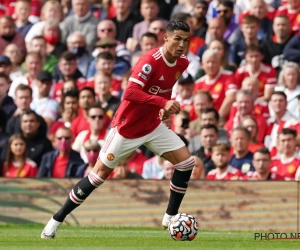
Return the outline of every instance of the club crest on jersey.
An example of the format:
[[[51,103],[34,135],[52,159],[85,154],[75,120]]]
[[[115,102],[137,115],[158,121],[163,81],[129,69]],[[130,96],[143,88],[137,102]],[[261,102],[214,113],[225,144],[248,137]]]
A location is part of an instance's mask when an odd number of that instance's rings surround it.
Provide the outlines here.
[[[145,64],[144,66],[143,64],[142,70],[145,74],[149,74],[152,70],[152,66],[149,64]]]
[[[181,72],[179,70],[175,75],[175,79],[176,81],[180,78],[181,74]]]
[[[114,154],[110,153],[107,155],[107,159],[110,161],[113,161],[115,157]]]

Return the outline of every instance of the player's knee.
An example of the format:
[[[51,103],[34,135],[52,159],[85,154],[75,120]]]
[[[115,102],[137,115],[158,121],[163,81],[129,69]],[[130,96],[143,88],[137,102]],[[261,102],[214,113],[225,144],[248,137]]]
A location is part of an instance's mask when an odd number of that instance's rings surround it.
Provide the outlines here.
[[[187,171],[192,170],[195,164],[195,161],[193,157],[191,155],[189,158],[175,165],[174,164],[175,169],[179,170],[180,171]]]
[[[110,168],[105,165],[101,160],[102,159],[98,159],[98,160],[95,165],[92,171],[98,176],[104,180],[108,178],[108,177],[112,172],[114,170]]]

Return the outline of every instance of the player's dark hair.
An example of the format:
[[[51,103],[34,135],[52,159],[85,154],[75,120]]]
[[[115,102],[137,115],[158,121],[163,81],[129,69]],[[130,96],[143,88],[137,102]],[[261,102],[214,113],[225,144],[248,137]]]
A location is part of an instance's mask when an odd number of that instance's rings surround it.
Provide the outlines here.
[[[79,92],[79,97],[80,95],[83,91],[90,91],[88,92],[92,93],[93,96],[96,97],[96,94],[93,88],[87,87],[82,88]]]
[[[297,131],[293,129],[287,128],[282,129],[279,133],[278,136],[281,135],[292,135],[295,139],[297,136]]]
[[[206,109],[202,110],[201,115],[203,114],[214,113],[214,118],[215,116],[216,121],[219,121],[220,117],[219,114],[216,109],[212,108],[204,108]]]
[[[192,16],[190,14],[181,12],[179,13],[174,14],[171,18],[171,21],[177,20],[178,21],[186,22],[188,18],[191,18]]]
[[[208,125],[203,125],[200,130],[200,134],[202,131],[202,130],[207,129],[213,129],[218,136],[219,131],[218,133],[218,129],[215,125],[211,124],[206,124]]]
[[[239,126],[233,129],[231,134],[232,134],[237,131],[244,132],[249,140],[250,140],[251,136],[250,132],[245,128],[245,127]]]
[[[272,99],[272,96],[277,95],[284,97],[285,100],[287,100],[287,96],[286,95],[283,91],[274,91],[271,96]]]
[[[99,53],[98,57],[97,55],[97,60],[102,59],[113,61],[114,59],[114,58],[112,54],[106,51]]]
[[[172,33],[176,30],[181,30],[185,32],[190,32],[190,28],[188,24],[186,22],[178,20],[174,20],[169,22],[166,29],[167,33]]]
[[[141,38],[141,41],[144,37],[151,38],[155,39],[155,41],[158,41],[158,38],[156,34],[149,32],[147,32],[143,34]]]
[[[261,148],[257,149],[254,153],[255,156],[256,153],[265,154],[263,155],[268,155],[269,158],[271,158],[270,151],[266,148]]]

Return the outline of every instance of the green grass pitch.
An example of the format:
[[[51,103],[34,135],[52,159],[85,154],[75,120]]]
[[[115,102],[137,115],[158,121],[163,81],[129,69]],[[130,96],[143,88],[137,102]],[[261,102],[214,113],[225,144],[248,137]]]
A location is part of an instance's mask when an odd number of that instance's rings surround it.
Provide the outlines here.
[[[275,241],[262,241],[254,240],[254,232],[236,232],[214,231],[199,231],[198,235],[194,241],[190,242],[177,242],[171,239],[167,231],[157,228],[133,228],[111,227],[80,227],[62,226],[59,230],[56,239],[52,240],[44,240],[40,239],[40,234],[42,230],[43,226],[39,225],[21,225],[11,226],[0,225],[0,249],[11,250],[75,250],[83,249],[84,250],[97,250],[101,249],[118,250],[177,250],[181,249],[194,250],[201,250],[210,249],[214,250],[223,249],[279,249],[300,249],[300,240],[286,241],[281,240]]]

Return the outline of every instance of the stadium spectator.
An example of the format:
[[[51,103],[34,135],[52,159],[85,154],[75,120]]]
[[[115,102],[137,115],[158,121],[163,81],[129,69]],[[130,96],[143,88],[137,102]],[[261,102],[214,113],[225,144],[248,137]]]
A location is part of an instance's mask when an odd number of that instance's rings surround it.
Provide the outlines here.
[[[156,34],[149,32],[147,32],[143,34],[140,40],[140,44],[139,42],[140,47],[140,51],[142,51],[144,53],[148,52],[148,51],[157,47],[158,47],[158,39]],[[137,48],[136,51],[138,50]]]
[[[200,133],[201,125],[201,114],[204,109],[209,108],[213,108],[214,104],[213,103],[213,99],[209,92],[207,91],[201,91],[201,90],[194,93],[193,98],[193,107],[192,112],[190,112],[191,117],[191,121],[189,125],[189,128],[193,131],[199,134]]]
[[[96,97],[95,92],[92,88],[86,87],[85,87],[79,91],[79,105],[81,112],[72,122],[71,125],[72,134],[75,139],[81,131],[87,130],[91,127],[90,126],[87,119],[88,117],[88,112],[89,108],[93,106],[96,102],[95,95]]]
[[[105,111],[98,105],[94,105],[89,108],[87,120],[89,124],[89,126],[88,130],[84,130],[79,133],[75,139],[74,144],[73,142],[72,149],[77,152],[78,152],[85,163],[88,163],[88,159],[86,153],[84,145],[86,141],[97,141],[102,148],[106,134],[105,119]]]
[[[162,179],[169,180],[171,180],[175,169],[173,164],[170,162],[166,160],[163,163],[163,171],[164,175]]]
[[[61,115],[59,119],[55,122],[52,125],[49,131],[49,133],[48,137],[52,143],[53,141],[54,143],[54,136],[56,132],[56,130],[60,127],[65,127],[70,128],[71,126],[71,122],[78,116],[79,104],[79,95],[78,91],[74,90],[70,90],[65,93],[64,94],[62,98],[61,105]]]
[[[173,16],[178,13],[186,13],[191,14],[193,12],[194,6],[194,2],[196,1],[192,0],[184,0],[186,1],[181,1],[181,3],[178,3],[173,9],[171,17],[172,16]]]
[[[260,21],[260,29],[257,34],[257,38],[260,40],[266,39],[270,39],[272,35],[272,23],[275,13],[274,11],[270,12],[266,3],[264,0],[251,0],[251,5],[249,9],[241,15],[240,19],[240,23],[242,23],[242,21],[245,16],[252,15],[257,17]]]
[[[114,173],[112,178],[115,179],[143,179],[143,177],[139,174],[130,171],[129,168],[128,160],[126,159],[122,161],[116,166],[113,173]]]
[[[293,36],[293,34],[291,30],[291,26],[289,20],[286,16],[278,16],[274,18],[273,27],[273,32],[275,34],[271,37],[264,39],[261,45],[264,57],[263,62],[267,64],[272,66],[277,72],[278,75],[280,71],[285,60],[290,58],[286,55],[286,58],[284,58],[284,50],[286,46],[290,40]]]
[[[276,12],[275,16],[285,15],[286,16],[289,18],[292,28],[292,29],[295,33],[299,33],[300,27],[300,20],[299,22],[300,16],[299,10],[300,8],[300,1],[298,0],[287,0],[287,4],[279,7]]]
[[[192,152],[192,155],[199,157],[203,163],[205,176],[206,176],[208,172],[216,168],[211,158],[212,150],[213,146],[217,144],[218,138],[218,128],[214,125],[205,125],[201,127],[200,137],[201,143],[201,147],[198,151]]]
[[[138,149],[134,151],[126,158],[128,166],[129,171],[133,172],[131,173],[136,173],[140,175],[142,175],[143,171],[143,166],[145,162],[147,159],[144,155],[142,151]]]
[[[241,122],[241,126],[245,128],[249,131],[250,135],[250,142],[248,147],[249,151],[253,153],[257,150],[261,148],[264,148],[264,144],[262,142],[258,142],[257,138],[258,136],[259,127],[257,121],[254,117],[250,116],[246,116],[242,118]]]
[[[267,132],[267,122],[266,118],[255,112],[254,100],[254,96],[253,95],[250,91],[243,89],[242,89],[237,92],[236,99],[236,108],[237,112],[232,116],[231,115],[229,119],[224,126],[224,127],[227,131],[228,135],[230,135],[233,129],[241,125],[241,120],[246,116],[252,116],[257,121],[259,129],[257,138],[258,142],[262,142]]]
[[[63,84],[62,90],[62,94],[63,96],[66,92],[74,90],[72,91],[78,91],[78,87],[77,86],[76,81],[75,81],[71,79],[66,81]]]
[[[159,47],[163,45],[165,43],[164,36],[163,37],[165,30],[166,32],[166,22],[162,20],[156,20],[152,22],[151,21],[148,31],[149,32],[156,34],[158,38],[158,45]]]
[[[276,71],[271,67],[267,65],[262,63],[263,57],[263,52],[259,46],[255,45],[249,45],[246,49],[245,54],[245,58],[248,63],[238,68],[235,74],[236,83],[240,87],[244,79],[248,76],[254,76],[258,79],[259,83],[259,90],[258,97],[262,97],[265,101],[269,101],[272,93],[277,82],[276,75]]]
[[[163,179],[164,175],[163,162],[166,161],[162,158],[156,155],[155,156],[149,159],[144,162],[143,167],[142,177],[145,179],[156,179],[158,180]]]
[[[197,54],[200,58],[201,63],[204,51],[207,50],[207,46],[212,40],[216,40],[217,39],[223,41],[226,46],[226,51],[228,51],[230,47],[230,44],[223,40],[225,39],[223,39],[226,29],[226,25],[224,19],[220,17],[218,17],[213,19],[209,22],[207,31],[205,41],[206,44],[199,48],[197,52]]]
[[[226,71],[221,71],[221,60],[218,55],[218,53],[211,49],[204,52],[203,57],[202,66],[206,74],[195,82],[195,91],[200,90],[198,89],[209,91],[214,99],[214,105],[215,109],[219,112],[221,118],[225,118],[229,114],[230,108],[233,103],[235,99],[236,92],[238,88],[234,81],[233,74]]]
[[[178,115],[174,118],[173,126],[173,130],[181,139],[185,144],[187,146],[188,146],[191,135],[191,132],[188,126],[190,121],[189,114],[187,111],[183,110],[181,110]]]
[[[192,172],[191,177],[191,179],[203,179],[204,177],[204,171],[203,164],[200,158],[196,156],[193,156],[193,157],[195,160],[195,165]]]
[[[67,38],[67,46],[69,51],[77,56],[77,62],[78,68],[81,73],[84,77],[87,75],[87,71],[90,63],[92,59],[92,57],[89,53],[86,48],[86,41],[84,36],[79,32],[75,32],[70,34]]]
[[[296,141],[297,133],[294,129],[285,128],[279,132],[278,137],[278,146],[280,149],[280,153],[274,157],[273,156],[270,169],[271,173],[273,173],[277,175],[285,180],[295,180],[297,170],[299,169],[300,163],[300,159],[296,151]]]
[[[201,125],[199,128],[199,132],[198,130],[196,135],[190,139],[188,149],[189,147],[190,152],[194,152],[200,149],[201,147],[201,138],[199,135],[201,131],[201,126],[209,125],[213,125],[217,127],[218,127],[218,137],[218,143],[225,143],[229,145],[229,139],[228,139],[226,130],[223,128],[218,126],[219,122],[219,117],[220,119],[218,112],[213,108],[205,108],[207,109],[203,109],[203,110],[200,117]]]
[[[37,172],[38,168],[36,163],[26,156],[26,152],[27,148],[26,141],[24,137],[18,134],[13,134],[9,139],[7,147],[8,147],[7,153],[4,164],[3,165],[3,176],[8,178],[31,177],[36,177]]]
[[[58,115],[59,104],[56,100],[49,97],[51,88],[52,86],[52,77],[50,73],[45,71],[41,71],[38,76],[37,79],[37,87],[39,91],[39,95],[38,98],[34,98],[30,105],[31,109],[37,113],[38,115],[42,116],[46,123],[49,129],[56,120]]]
[[[11,69],[9,69],[9,78],[13,81],[18,77],[22,75],[21,65],[24,57],[24,55],[17,45],[15,44],[10,44],[5,48],[4,53],[4,55],[8,57],[10,60],[8,60],[5,58],[0,57],[0,68],[1,66],[1,62],[9,66],[9,65],[11,62]]]
[[[240,126],[238,127],[237,127],[232,131],[230,140],[232,148],[233,154],[229,162],[231,166],[239,170],[244,174],[245,174],[249,171],[254,171],[254,168],[252,164],[253,154],[249,149],[250,139],[250,134],[248,130],[245,128]]]
[[[41,36],[42,35],[43,36],[46,42],[46,50],[48,55],[52,55],[59,59],[62,54],[67,50],[67,48],[65,44],[61,42],[61,30],[58,22],[54,20],[48,20],[50,21],[46,21],[43,27]]]
[[[9,137],[5,132],[6,124],[8,120],[5,112],[0,108],[0,118],[1,116],[0,123],[0,177],[2,174],[2,163],[1,159],[2,151],[5,146],[5,145],[7,142]]]
[[[285,93],[280,91],[276,91],[271,95],[270,106],[271,110],[273,110],[271,113],[271,117],[267,120],[268,126],[267,134],[266,134],[264,143],[271,153],[272,157],[276,155],[277,153],[276,146],[277,142],[277,136],[280,131],[279,131],[281,123],[282,123],[297,119],[287,110],[287,97]]]
[[[253,165],[255,169],[255,171],[250,171],[241,179],[245,180],[258,180],[262,181],[273,180],[282,180],[284,179],[274,173],[270,173],[271,159],[270,152],[265,148],[260,148],[262,149],[258,149],[254,152],[253,159]]]
[[[0,109],[4,111],[7,117],[8,118],[9,118],[13,115],[17,108],[15,104],[13,99],[9,96],[7,95],[9,87],[10,87],[10,81],[9,77],[5,74],[4,73],[0,73]],[[0,56],[0,60],[1,62],[1,58]],[[1,118],[2,120],[2,117]]]
[[[97,161],[101,148],[98,142],[99,141],[93,141],[89,140],[85,142],[83,146],[86,153],[87,163],[85,163],[78,167],[76,174],[76,177],[81,178],[87,176],[92,170],[94,166]]]
[[[247,46],[252,45],[259,45],[262,41],[257,39],[257,34],[260,28],[260,20],[256,17],[252,15],[249,15],[244,18],[241,25],[242,36],[235,42],[231,45],[228,58],[229,64],[230,64],[236,68],[245,64],[245,53]]]
[[[140,22],[135,24],[133,28],[133,32],[132,37],[137,40],[139,41],[142,37],[142,35],[148,31],[149,26],[151,22],[157,19],[157,14],[158,16],[159,9],[158,5],[157,0],[141,0],[140,8],[140,12],[143,18],[143,21]]]
[[[4,51],[6,46],[12,43],[16,44],[25,55],[26,52],[26,48],[24,38],[24,36],[15,30],[15,24],[13,19],[9,16],[3,16],[1,17],[0,18],[0,54],[3,54]]]
[[[192,20],[193,26],[192,26],[194,31],[193,35],[197,37],[200,37],[204,39],[208,28],[207,19],[206,21],[206,16],[208,8],[208,3],[204,0],[196,0],[194,4]]]
[[[39,178],[60,178],[75,177],[78,167],[83,164],[83,162],[79,154],[71,149],[72,139],[72,131],[68,128],[61,127],[56,131],[55,136],[55,143],[56,145],[55,150],[49,152],[44,155],[41,161],[39,169],[37,176]]]
[[[78,68],[77,59],[76,55],[68,51],[67,51],[62,54],[58,64],[58,71],[55,72],[56,77],[55,75],[54,79],[58,82],[55,84],[54,91],[54,97],[59,101],[61,97],[64,82],[70,80],[75,80],[76,82],[77,87],[79,90],[83,88],[86,84],[86,80],[81,73]]]
[[[64,16],[60,2],[56,0],[48,0],[43,6],[41,12],[41,17],[39,22],[35,23],[27,34],[25,38],[26,46],[28,45],[35,36],[39,36],[43,34],[43,30],[47,21],[57,21],[55,22],[59,23],[62,21]],[[62,24],[60,27],[63,28]]]
[[[52,74],[54,71],[56,67],[58,62],[57,58],[53,55],[49,54],[47,54],[46,49],[46,42],[43,36],[37,36],[33,38],[28,49],[29,52],[33,52],[38,53],[41,55],[42,59],[43,70],[46,71],[47,71]]]
[[[114,92],[112,86],[112,79],[110,76],[100,72],[95,75],[94,80],[95,78],[95,86],[94,88],[97,95],[97,100],[98,102],[101,106],[106,114],[109,118],[113,118],[114,115],[120,104],[120,100],[114,96],[113,97]],[[117,93],[119,94],[119,90]]]
[[[138,23],[138,18],[131,12],[130,5],[132,4],[132,0],[122,0],[124,1],[113,0],[112,2],[114,7],[116,11],[116,16],[111,20],[115,23],[116,27],[117,33],[116,39],[126,44],[126,40],[131,37],[132,37],[134,25]]]
[[[64,19],[63,23],[62,36],[62,42],[66,42],[69,35],[77,31],[83,34],[85,38],[87,46],[87,50],[92,53],[96,40],[97,40],[96,31],[99,20],[95,17],[93,15],[89,9],[90,7],[90,2],[83,0],[72,0],[72,8],[75,14],[70,15]]]
[[[282,91],[286,94],[287,98],[287,109],[294,117],[298,117],[299,119],[298,102],[298,97],[300,94],[300,69],[298,65],[298,64],[292,62],[288,62],[283,65],[283,68],[278,78],[278,85],[280,85],[275,87],[276,92],[277,91]]]
[[[15,5],[15,12],[17,19],[15,20],[16,30],[18,32],[24,36],[25,37],[30,29],[31,29],[33,25],[28,19],[30,15],[31,9],[31,1],[25,0],[18,0]]]
[[[235,23],[233,19],[234,15],[233,8],[234,10],[234,4],[232,1],[228,0],[222,0],[224,1],[220,1],[217,8],[218,15],[216,16],[221,17],[224,19],[226,27],[226,30],[224,34],[224,40],[231,44],[237,40],[238,32],[239,34],[238,24]]]
[[[5,56],[6,55],[1,55],[0,58],[0,73],[3,73],[7,75],[8,76],[9,76],[12,70],[12,65],[10,60],[9,57]]]
[[[217,144],[212,147],[212,160],[216,168],[208,172],[209,173],[205,176],[207,180],[234,180],[238,179],[243,176],[243,175],[240,170],[236,168],[231,166],[230,161],[230,148],[228,145],[224,144]]]
[[[9,136],[10,135],[17,133],[21,133],[20,122],[20,115],[22,115],[24,111],[30,109],[30,105],[32,101],[32,90],[29,86],[22,84],[17,87],[17,88],[15,92],[15,96],[16,96],[14,101],[16,105],[17,108],[13,116],[8,120],[6,128],[6,132]],[[44,135],[46,135],[47,131],[47,125],[43,118],[41,116],[37,115],[38,121],[40,125],[39,128],[39,134]]]
[[[175,99],[175,100],[179,102],[181,110],[184,110],[188,112],[189,113],[191,113],[193,108],[193,101],[194,97],[193,95],[194,85],[194,80],[191,75],[187,73],[186,75],[184,72],[178,80],[177,89],[177,95]]]
[[[37,79],[37,77],[43,66],[42,62],[42,58],[40,54],[36,52],[31,52],[27,53],[24,66],[25,70],[27,73],[23,75],[18,77],[12,82],[9,90],[8,95],[15,99],[15,92],[17,88],[20,84],[24,84],[27,85],[32,88],[33,94],[33,98],[37,98],[38,96],[38,89],[36,85]]]

